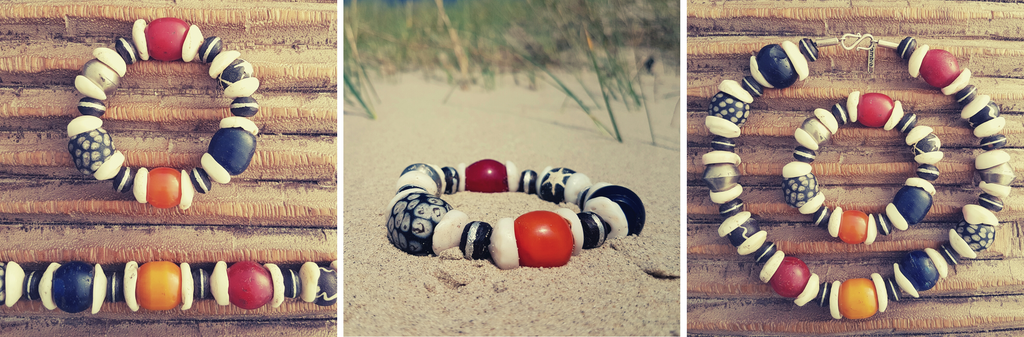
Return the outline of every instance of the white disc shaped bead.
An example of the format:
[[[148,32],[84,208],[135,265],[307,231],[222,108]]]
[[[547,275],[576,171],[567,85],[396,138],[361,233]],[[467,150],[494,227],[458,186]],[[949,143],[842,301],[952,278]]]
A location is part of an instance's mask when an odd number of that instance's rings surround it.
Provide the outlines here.
[[[725,80],[720,83],[718,87],[719,91],[723,92],[745,103],[749,104],[753,102],[753,96],[742,87],[737,81],[731,80]]]
[[[794,301],[798,306],[802,306],[808,303],[815,298],[819,290],[819,275],[812,273],[807,282],[803,291],[798,295]]]
[[[204,153],[201,159],[201,164],[204,169],[212,180],[221,184],[229,184],[231,177],[227,170],[222,167],[209,153]]]
[[[977,258],[977,254],[961,236],[953,229],[949,229],[949,236],[950,244],[957,253],[966,258],[972,259]]]
[[[574,248],[572,254],[574,256],[578,256],[582,251],[584,236],[582,225],[578,215],[574,212],[566,208],[559,208],[554,212],[564,218],[570,224],[570,228],[573,235],[574,243]]]
[[[259,129],[254,122],[249,119],[245,117],[235,116],[232,116],[221,119],[219,123],[219,128],[241,128],[256,137],[259,133]],[[439,169],[437,172],[441,172]]]
[[[998,227],[999,223],[998,219],[993,212],[981,206],[974,204],[968,204],[962,207],[962,211],[964,219],[968,224],[979,225],[983,224]]]
[[[198,52],[201,46],[204,42],[204,38],[200,29],[195,25],[191,25],[189,28],[182,46],[182,61],[186,62],[190,62],[197,58]]]
[[[94,276],[93,281],[91,314],[95,314],[99,312],[105,299],[106,293],[107,279],[100,264],[96,264],[94,267]]]
[[[819,139],[823,141],[827,140],[827,137],[816,138],[812,133],[821,136],[823,132],[826,133],[830,131],[821,122],[816,119],[807,119],[800,128],[797,128],[794,133],[794,137],[799,144],[813,151],[817,151],[820,147]],[[811,128],[810,132],[804,128]]]
[[[223,51],[217,55],[211,63],[208,73],[210,77],[215,79],[219,77],[222,72],[236,59],[241,55],[240,52],[231,50],[233,51]]]
[[[87,132],[101,128],[103,123],[101,119],[95,116],[88,115],[85,115],[74,118],[68,125],[67,130],[69,138]]]
[[[876,295],[878,307],[878,312],[884,312],[887,308],[888,297],[887,295],[886,286],[882,277],[877,273],[872,273],[871,278],[874,284]]]
[[[857,122],[857,117],[858,115],[857,111],[861,94],[859,91],[854,91],[848,96],[847,101],[847,108],[848,118],[851,123]]]
[[[906,230],[909,228],[909,224],[901,214],[893,203],[889,203],[886,207],[885,212],[891,223],[894,228],[901,230]]]
[[[738,184],[735,186],[727,190],[719,192],[710,192],[710,198],[713,203],[719,204],[723,204],[727,202],[731,201],[737,198],[741,195],[743,190],[742,185]]]
[[[705,119],[705,125],[712,134],[728,138],[738,138],[741,134],[740,127],[729,121],[720,117],[714,116],[707,116]]]
[[[975,162],[975,166],[977,170],[982,170],[990,168],[1010,161],[1010,157],[1009,153],[1001,149],[996,150],[988,151],[981,154],[976,157]]]
[[[831,134],[834,134],[838,131],[839,125],[834,115],[832,115],[830,111],[820,108],[816,108],[814,112],[815,117],[826,127]]]
[[[812,167],[809,163],[794,161],[790,162],[783,167],[783,177],[788,179],[803,176],[812,173]]]
[[[843,317],[839,309],[838,305],[839,299],[838,300],[839,290],[841,286],[841,281],[834,281],[831,288],[829,304],[831,316],[835,319],[842,319]]]
[[[748,211],[744,211],[735,214],[725,219],[720,226],[718,230],[718,234],[720,237],[724,237],[740,226],[744,223],[751,218],[752,213]]]
[[[841,207],[837,206],[832,213],[829,220],[828,225],[828,229],[830,236],[834,237],[838,237],[839,233],[839,229],[841,222],[843,210]]]
[[[725,163],[736,165],[741,165],[741,159],[738,154],[728,151],[715,150],[704,154],[702,157],[702,164],[707,165]]]
[[[906,180],[904,185],[909,186],[918,187],[923,189],[931,195],[935,195],[936,191],[934,187],[931,183],[924,179],[916,177],[911,177]]]
[[[982,180],[979,184],[980,189],[987,193],[997,197],[1003,198],[1008,197],[1011,192],[1011,187],[992,183],[988,183]]]
[[[186,262],[182,262],[179,266],[181,274],[181,299],[182,301],[181,310],[188,310],[191,308],[194,301],[194,282],[191,271],[190,265]],[[189,179],[181,179],[185,181]]]
[[[739,255],[743,256],[748,255],[754,252],[762,246],[766,240],[767,236],[767,231],[761,230],[756,233],[747,239],[737,247],[737,251]]]
[[[911,146],[922,140],[930,134],[933,133],[934,129],[927,126],[922,126],[920,125],[913,128],[907,135],[905,139],[906,145]]]
[[[919,298],[919,293],[910,281],[906,277],[901,271],[898,263],[894,263],[894,274],[896,282],[902,290],[906,292],[910,295],[915,298]]]
[[[963,119],[969,119],[990,103],[991,99],[990,95],[977,95],[974,100],[969,103],[963,107],[960,117]]]
[[[493,261],[498,268],[504,270],[519,268],[519,255],[514,230],[514,220],[511,218],[501,218],[495,224],[492,235],[490,244],[488,248]]]
[[[144,19],[139,19],[134,22],[132,32],[132,39],[137,51],[139,59],[144,61],[149,59],[147,40],[146,41],[145,31],[147,24]]]
[[[925,56],[930,49],[928,45],[922,44],[917,47],[914,52],[908,60],[908,72],[913,78],[917,78],[919,76],[922,63]]]
[[[806,59],[797,46],[790,41],[784,41],[780,44],[788,57],[794,69],[798,75],[801,82],[809,76],[809,67]]]
[[[140,203],[147,203],[148,179],[148,169],[143,167],[138,169],[136,173],[133,188],[133,193],[136,199]]]
[[[867,234],[864,243],[866,245],[872,244],[877,239],[878,229],[874,221],[872,216],[868,216],[868,223]]]
[[[750,61],[750,69],[752,77],[754,77],[755,81],[764,87],[769,88],[774,88],[764,77],[760,71],[756,60],[756,56],[751,56]]]
[[[5,263],[5,274],[3,279],[5,286],[6,296],[4,300],[6,306],[11,307],[21,298],[25,289],[23,289],[25,276],[24,269],[17,263],[13,261]]]
[[[411,185],[422,188],[427,191],[427,193],[439,196],[442,191],[438,191],[436,182],[428,175],[420,171],[408,171],[401,175],[396,184],[396,190],[401,188],[407,185]]]
[[[460,178],[459,180],[459,184],[457,190],[459,192],[464,192],[465,190],[465,183],[466,179],[465,170],[467,166],[465,163],[460,163],[457,167],[457,172]]]
[[[104,47],[94,49],[93,56],[102,63],[114,70],[119,76],[124,77],[127,69],[127,65],[122,57],[117,52],[112,49]]]
[[[564,194],[564,201],[571,204],[578,204],[578,199],[579,195],[583,190],[592,185],[591,181],[588,176],[582,173],[575,173],[570,176],[565,185]],[[515,187],[510,188],[510,192],[516,190],[518,184],[517,180]]]
[[[760,280],[765,283],[768,283],[781,264],[781,263],[785,256],[784,252],[781,250],[777,250],[766,262],[761,271],[759,275]]]
[[[439,255],[443,251],[450,248],[459,246],[463,230],[466,224],[469,223],[469,217],[464,212],[457,210],[450,210],[441,218],[434,230],[432,248],[435,255]]]
[[[515,164],[511,161],[506,161],[505,164],[508,186],[508,191],[512,192],[517,190],[519,182],[521,176],[520,172]],[[444,172],[441,170],[436,170],[439,172]],[[568,193],[566,193],[566,197],[568,197]],[[568,188],[568,186],[565,187]]]
[[[260,83],[257,77],[250,77],[238,81],[225,88],[223,95],[228,98],[249,97],[259,88]]]
[[[541,187],[543,180],[543,176],[546,172],[550,171],[553,167],[551,166],[546,166],[543,170],[538,172],[538,179],[536,179],[535,184],[535,190],[538,191],[537,195],[539,196],[539,191],[541,191]],[[597,190],[597,186],[592,189]]]
[[[316,294],[319,290],[318,282],[321,273],[319,267],[313,262],[305,262],[300,268],[299,274],[302,284],[301,299],[306,302],[312,302],[316,300]]]
[[[799,212],[806,215],[815,213],[821,206],[825,200],[825,196],[823,192],[819,191],[815,196],[810,199],[802,206],[798,208]]]
[[[57,307],[54,301],[52,288],[53,284],[53,274],[56,269],[60,267],[60,263],[52,262],[47,268],[40,279],[38,290],[39,296],[43,306],[49,310],[53,310]]]
[[[84,95],[88,97],[100,100],[106,100],[107,96],[103,89],[99,87],[96,83],[82,75],[77,75],[74,83],[77,90]]]
[[[988,121],[983,123],[975,128],[973,132],[975,137],[982,138],[994,135],[1002,131],[1006,124],[1006,119],[1001,116]]]
[[[139,264],[135,261],[131,261],[126,264],[124,272],[123,283],[123,291],[124,299],[130,310],[134,312],[139,311],[139,305],[136,296],[136,291],[137,285]]]
[[[890,117],[884,125],[883,129],[887,131],[894,129],[895,127],[904,116],[904,112],[901,101],[894,101],[894,107],[890,116]]]
[[[229,282],[226,269],[228,268],[225,261],[218,261],[215,266],[210,276],[210,291],[215,300],[218,305],[225,306],[230,304],[229,293],[228,295]]]
[[[584,206],[583,210],[592,212],[599,215],[604,221],[610,225],[611,229],[608,234],[606,240],[611,240],[627,236],[628,230],[628,223],[623,211],[616,203],[605,197],[598,197],[587,200]]]
[[[925,248],[924,250],[925,252],[933,262],[941,278],[946,278],[948,275],[948,265],[944,258],[933,248]]]
[[[268,263],[263,266],[270,272],[273,285],[273,295],[272,299],[270,303],[273,308],[278,308],[283,303],[284,299],[284,290],[283,275],[279,267],[276,264]]]
[[[180,191],[181,195],[179,204],[178,205],[179,209],[186,210],[191,207],[196,191],[190,179],[187,171],[181,169],[181,176]]]
[[[124,163],[126,159],[121,151],[117,150],[103,162],[94,174],[94,178],[98,180],[108,180],[114,178]]]
[[[953,82],[940,90],[945,95],[949,96],[954,94],[961,90],[967,86],[971,77],[971,72],[968,68],[964,68],[959,75],[955,78]]]
[[[944,157],[944,153],[939,151],[930,152],[919,154],[914,157],[915,162],[919,164],[928,164],[933,165],[941,161]]]

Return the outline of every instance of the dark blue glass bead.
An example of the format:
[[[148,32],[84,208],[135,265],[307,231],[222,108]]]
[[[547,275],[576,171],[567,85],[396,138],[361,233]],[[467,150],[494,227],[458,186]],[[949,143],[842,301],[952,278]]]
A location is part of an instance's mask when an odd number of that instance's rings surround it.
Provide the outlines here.
[[[207,152],[231,175],[237,175],[243,173],[248,167],[256,149],[256,138],[250,133],[241,128],[222,128],[215,133],[212,138]]]
[[[320,276],[317,283],[319,289],[316,293],[314,303],[320,306],[329,306],[335,304],[337,300],[337,271],[333,269],[323,267],[319,267],[320,271]]]
[[[627,188],[616,185],[608,185],[591,192],[588,196],[587,200],[599,197],[605,197],[614,202],[619,206],[627,219],[628,227],[628,231],[627,235],[639,235],[643,228],[646,221],[646,212],[642,200],[632,191]]]
[[[247,117],[251,117],[257,114],[259,110],[259,104],[254,98],[250,97],[236,97],[232,102],[230,106],[230,110],[232,114],[236,116]]]
[[[708,110],[709,116],[716,116],[731,122],[739,126],[743,126],[749,116],[749,112],[750,108],[748,104],[724,92],[720,92],[711,99]]]
[[[1000,109],[994,102],[990,101],[987,105],[983,107],[976,113],[968,119],[969,126],[972,128],[975,128],[988,121],[994,119],[1000,115]]]
[[[389,240],[393,245],[401,250],[414,255],[427,255],[432,253],[432,240],[435,228],[442,218],[452,207],[445,201],[430,194],[413,192],[398,201],[392,206],[386,226]]]
[[[932,196],[922,188],[913,186],[903,186],[896,194],[893,199],[893,203],[897,210],[901,214],[910,226],[921,222],[930,209],[933,203]]]
[[[798,75],[783,48],[778,44],[773,44],[765,46],[761,49],[756,57],[757,66],[759,71],[767,82],[778,89],[789,87],[798,79]]]
[[[909,253],[899,262],[900,270],[903,274],[918,291],[925,291],[931,289],[936,283],[939,278],[939,273],[934,263],[928,255],[928,254],[920,250],[916,250]]]
[[[992,225],[979,224],[981,225],[970,224],[965,221],[961,221],[955,230],[964,240],[968,244],[970,248],[976,252],[989,248],[994,240],[995,233],[995,229]]]
[[[92,286],[94,275],[94,267],[83,262],[73,261],[64,264],[57,268],[53,274],[53,283],[52,288],[53,300],[57,307],[66,312],[71,313],[75,313],[83,311],[91,307],[92,303]]]
[[[744,242],[760,230],[759,227],[758,222],[754,217],[749,218],[742,224],[727,235],[729,240],[732,245],[738,247]]]

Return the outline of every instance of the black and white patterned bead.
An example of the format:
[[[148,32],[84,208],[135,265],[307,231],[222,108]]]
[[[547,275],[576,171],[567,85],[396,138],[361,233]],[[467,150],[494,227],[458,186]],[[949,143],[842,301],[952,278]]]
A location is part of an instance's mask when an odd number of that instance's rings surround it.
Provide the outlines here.
[[[934,181],[940,176],[940,172],[936,166],[929,164],[920,164],[916,170],[916,175],[920,178],[924,179],[928,181]]]
[[[335,304],[337,300],[338,291],[337,290],[337,271],[333,269],[323,267],[319,267],[320,271],[317,283],[318,288],[314,302],[316,305],[323,306],[329,306]]]
[[[105,288],[106,295],[105,300],[112,303],[120,302],[124,302],[123,281],[123,273],[119,271],[112,271],[106,274],[107,280],[107,284]]]
[[[223,43],[220,37],[212,36],[205,39],[203,44],[201,45],[198,53],[200,61],[204,63],[211,63],[218,54],[222,51]]]
[[[899,301],[901,296],[900,289],[896,282],[893,278],[886,278],[885,280],[886,292],[890,301]]]
[[[763,95],[763,87],[758,83],[754,77],[750,76],[745,76],[742,83],[743,88],[754,97],[759,97]]]
[[[727,237],[732,245],[737,247],[744,243],[748,239],[749,239],[756,233],[760,231],[758,222],[754,217],[750,217],[727,235]]]
[[[811,150],[803,146],[799,146],[795,148],[793,156],[797,160],[802,162],[811,163],[816,159],[816,155],[815,151]]]
[[[847,111],[845,106],[841,103],[836,103],[831,109],[831,113],[837,122],[839,126],[845,125],[849,123],[849,115]]]
[[[243,117],[251,117],[257,114],[259,110],[259,105],[257,101],[253,98],[249,96],[244,97],[238,97],[234,99],[230,105],[230,110],[233,115]]]
[[[592,212],[587,211],[578,213],[577,214],[583,229],[583,233],[584,241],[582,247],[584,249],[590,249],[600,247],[605,241],[611,230],[611,226],[597,214]]]
[[[710,189],[713,192],[720,192],[728,190],[737,185],[741,175],[737,167],[730,163],[719,163],[719,164],[706,165],[702,179]]]
[[[917,48],[917,44],[916,39],[911,37],[907,37],[900,42],[896,50],[898,55],[905,60],[909,60],[912,55]]]
[[[429,255],[432,251],[433,235],[434,229],[446,213],[452,209],[448,203],[432,194],[413,192],[395,202],[390,211],[390,215],[387,223],[388,237],[390,242],[399,249],[414,255]]]
[[[777,250],[776,245],[772,242],[768,241],[764,243],[763,242],[762,246],[753,253],[753,257],[755,258],[755,264],[763,264],[769,260],[773,256]]]
[[[916,126],[917,120],[916,114],[910,113],[904,115],[896,125],[895,128],[896,129],[903,133],[907,133],[911,130]]]
[[[522,171],[518,187],[517,192],[521,192],[529,194],[533,194],[537,193],[536,186],[537,186],[536,182],[538,178],[538,173],[530,169]]]
[[[994,239],[995,229],[993,226],[982,224],[970,224],[965,221],[961,221],[959,225],[955,228],[957,234],[961,236],[970,247],[970,248],[976,252],[987,249],[991,244]]]
[[[828,229],[829,222],[832,212],[832,210],[827,207],[823,205],[813,214],[814,224],[818,227],[824,229]]]
[[[191,272],[193,281],[193,299],[196,300],[211,298],[212,296],[210,282],[210,274],[206,270],[199,268],[193,268]]]
[[[980,147],[985,150],[989,151],[1002,148],[1006,145],[1007,141],[1007,137],[1001,134],[997,134],[992,136],[984,137],[980,142]]]
[[[43,270],[36,271],[26,272],[22,289],[24,298],[28,300],[40,300],[39,288],[39,284],[43,274]]]
[[[915,143],[912,148],[914,155],[920,155],[926,153],[939,151],[941,147],[941,141],[934,133],[930,133],[922,139]]]
[[[744,210],[744,203],[741,199],[737,198],[724,203],[719,206],[719,211],[722,216],[726,218],[730,217]]]
[[[812,40],[808,38],[804,38],[799,41],[799,45],[801,53],[806,57],[806,59],[812,62],[816,61],[818,58],[818,54],[819,54],[816,43]]]
[[[972,101],[976,98],[977,94],[977,87],[973,85],[969,85],[958,91],[954,96],[954,98],[959,105],[964,106]]]
[[[115,148],[108,133],[103,128],[99,128],[72,136],[68,144],[68,150],[74,160],[77,169],[84,174],[91,174],[95,173],[107,158],[114,154]]]
[[[118,38],[115,42],[115,50],[121,57],[124,61],[126,65],[130,65],[138,61],[138,57],[137,50],[134,44],[130,39],[122,38]]]
[[[447,166],[442,168],[442,173],[443,171],[445,182],[445,189],[444,194],[454,194],[457,192],[460,181],[460,177],[457,169],[449,166]]]
[[[791,206],[798,208],[802,206],[813,197],[817,195],[818,191],[818,186],[816,178],[812,173],[792,178],[786,178],[784,181],[784,194],[786,203]]]
[[[491,237],[493,233],[493,228],[489,223],[478,221],[473,221],[464,227],[459,246],[461,252],[466,259],[490,259],[489,247],[491,242]]]
[[[113,189],[118,192],[125,193],[133,190],[134,182],[134,175],[129,167],[121,167],[118,172],[112,180]]]
[[[994,119],[1000,116],[1000,108],[993,101],[989,101],[986,105],[967,119],[970,127],[972,128],[976,128],[982,124],[989,121]]]
[[[242,80],[253,77],[254,70],[252,64],[242,59],[234,59],[221,73],[218,77],[219,82],[221,83],[222,87],[226,89],[230,85]]]
[[[207,173],[204,168],[197,167],[192,170],[189,175],[189,179],[193,186],[196,191],[204,194],[210,191],[212,187],[209,175]]]
[[[708,115],[719,117],[739,126],[744,125],[749,115],[749,104],[746,103],[724,92],[720,92],[712,98],[709,107]]]
[[[892,229],[892,225],[887,215],[883,213],[877,213],[870,215],[877,228],[877,233],[884,235],[889,235]]]
[[[302,291],[302,283],[301,279],[299,275],[295,270],[291,269],[283,269],[282,273],[284,288],[284,297],[289,298],[296,298],[300,296]]]
[[[953,265],[957,265],[959,262],[960,255],[952,246],[949,242],[944,242],[939,249],[939,253],[946,259],[949,264]]]
[[[105,104],[100,100],[94,98],[88,97],[84,97],[78,102],[77,107],[78,111],[83,115],[87,115],[99,117],[103,115],[106,111]]]
[[[735,150],[736,144],[732,139],[720,136],[716,136],[711,140],[711,145],[714,150],[727,151],[732,152]]]
[[[832,283],[826,281],[819,286],[819,291],[816,297],[816,301],[819,307],[828,307],[830,303],[830,298],[832,290],[833,291],[832,287]]]
[[[987,193],[984,193],[979,196],[979,205],[985,208],[994,212],[999,212],[1004,208],[1004,204],[1002,200],[998,197]]]
[[[543,200],[556,203],[561,203],[564,199],[565,186],[570,176],[576,171],[566,168],[554,168],[542,173],[540,180],[540,186],[537,192],[539,197]]]

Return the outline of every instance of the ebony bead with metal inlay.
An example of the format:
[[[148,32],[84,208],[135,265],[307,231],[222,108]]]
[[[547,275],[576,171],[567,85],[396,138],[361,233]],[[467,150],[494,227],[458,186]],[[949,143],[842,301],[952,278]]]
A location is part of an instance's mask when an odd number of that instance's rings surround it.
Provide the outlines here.
[[[907,133],[911,130],[916,126],[917,120],[916,114],[910,113],[904,115],[896,125],[895,128],[896,129],[903,133]]]
[[[457,169],[452,167],[447,166],[442,168],[444,174],[445,184],[446,184],[444,194],[454,194],[458,191],[458,187],[460,183],[460,177]]]
[[[490,258],[490,253],[488,248],[491,242],[491,236],[493,232],[492,226],[486,222],[474,221],[465,226],[461,238],[459,247],[463,255],[467,259],[486,259]]]
[[[284,288],[284,296],[287,298],[296,298],[300,296],[302,292],[302,282],[299,274],[295,270],[291,269],[286,269],[282,268],[282,272]]]
[[[119,271],[113,271],[109,273],[106,273],[107,285],[105,290],[106,294],[105,301],[113,303],[125,301],[123,287],[123,272]]]
[[[993,195],[986,193],[984,193],[979,196],[979,205],[985,208],[994,212],[1000,212],[1004,207],[1004,203],[1000,198]]]
[[[220,37],[212,36],[205,39],[198,52],[199,58],[203,63],[208,63],[212,62],[215,57],[222,51],[223,43]]]
[[[827,229],[832,212],[828,207],[823,205],[813,214],[814,224],[820,228]]]
[[[953,248],[949,242],[944,242],[941,246],[939,250],[940,254],[946,259],[949,264],[956,265],[958,264],[960,256],[958,252]]]
[[[736,146],[735,142],[732,139],[720,136],[716,136],[712,139],[711,144],[712,148],[716,150],[733,152]]]
[[[936,166],[929,164],[920,164],[916,170],[916,175],[920,178],[924,179],[928,181],[934,181],[940,176],[940,172]]]
[[[901,296],[900,291],[901,291],[895,280],[891,278],[886,278],[885,281],[886,292],[888,297],[890,301],[899,301]]]
[[[838,289],[832,289],[832,282],[828,282],[826,281],[819,286],[819,290],[816,299],[817,304],[821,307],[825,307],[829,306],[830,300],[831,291],[838,291]]]
[[[578,213],[577,214],[583,229],[583,237],[584,239],[582,247],[584,249],[590,249],[602,246],[611,230],[611,226],[597,214],[592,212],[587,211]]]
[[[1007,141],[1007,136],[1000,134],[994,135],[982,138],[980,142],[980,147],[985,150],[988,151],[1002,148],[1006,145]]]
[[[796,160],[809,163],[814,161],[816,159],[816,155],[815,151],[809,149],[803,146],[799,146],[795,148],[793,155]]]
[[[536,182],[538,178],[538,173],[532,170],[524,170],[521,174],[518,187],[517,192],[521,192],[529,194],[536,194]]]
[[[28,300],[40,300],[39,289],[39,284],[41,279],[44,272],[41,270],[36,271],[26,272],[23,285],[23,296]]]
[[[759,97],[763,95],[763,87],[756,81],[754,77],[750,76],[745,76],[742,85],[745,90],[755,97]]]
[[[115,42],[115,50],[121,57],[125,61],[126,65],[130,65],[138,61],[138,57],[137,50],[134,44],[129,37],[129,39],[123,38],[118,38]]]
[[[849,122],[849,116],[844,105],[841,103],[836,103],[831,109],[831,113],[837,122],[840,126],[845,125]]]
[[[213,297],[210,289],[210,274],[206,270],[199,268],[192,268],[193,290],[193,299],[197,300]]]
[[[804,38],[799,41],[799,47],[801,52],[809,61],[813,62],[818,59],[818,51],[816,43],[812,40],[808,38]]]
[[[134,182],[134,175],[129,167],[121,167],[118,172],[112,180],[113,190],[123,193],[133,190]]]
[[[896,51],[898,55],[905,60],[909,60],[912,55],[917,48],[917,44],[916,40],[912,37],[907,37],[898,44]]]
[[[879,234],[885,235],[889,235],[892,229],[892,225],[890,220],[886,214],[883,213],[871,214],[872,219],[873,218]]]
[[[977,95],[977,87],[973,85],[969,85],[958,91],[954,96],[954,98],[959,105],[964,106],[970,103]]]
[[[192,170],[189,175],[189,178],[193,186],[196,191],[204,194],[208,192],[212,187],[211,182],[209,176],[205,170],[205,169],[198,167]]]
[[[250,97],[236,97],[232,102],[230,106],[230,110],[233,115],[243,117],[251,117],[257,114],[259,110],[259,104],[254,98]]]
[[[777,250],[776,246],[773,242],[767,241],[757,250],[752,254],[755,259],[755,264],[762,264],[766,262],[774,255]]]
[[[744,207],[744,204],[742,200],[737,198],[724,203],[719,206],[719,211],[722,216],[726,218],[730,217],[742,211]]]

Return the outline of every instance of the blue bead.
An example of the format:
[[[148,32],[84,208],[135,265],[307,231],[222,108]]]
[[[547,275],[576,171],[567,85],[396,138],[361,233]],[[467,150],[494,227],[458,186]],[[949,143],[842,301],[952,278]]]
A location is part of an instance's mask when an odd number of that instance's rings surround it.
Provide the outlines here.
[[[639,235],[643,228],[646,220],[646,215],[644,206],[642,200],[632,191],[627,188],[616,185],[608,185],[600,188],[590,193],[587,198],[588,200],[598,197],[605,197],[614,202],[621,208],[627,220],[628,226],[628,231],[627,235]]]
[[[970,224],[965,221],[961,221],[955,229],[957,234],[961,236],[971,249],[977,252],[989,248],[994,240],[995,233],[995,229],[993,226],[984,224],[978,225]]]
[[[893,203],[897,210],[905,219],[910,226],[921,222],[932,206],[932,196],[922,188],[913,186],[903,186],[896,194],[893,199]]]
[[[934,286],[939,278],[939,273],[934,263],[925,251],[916,250],[909,253],[899,262],[900,270],[911,283],[917,291],[922,291],[929,290]]]
[[[780,45],[776,44],[772,44],[766,46],[761,49],[756,57],[756,61],[760,72],[766,81],[773,86],[778,89],[789,87],[798,79],[798,75],[795,70],[788,56]]]
[[[241,128],[222,128],[217,131],[212,138],[208,148],[208,152],[215,160],[219,164],[232,175],[236,175],[240,174],[246,170],[255,152],[256,146],[256,137]]]
[[[94,275],[93,276],[94,267],[83,262],[74,261],[62,265],[54,271],[52,288],[53,300],[57,307],[66,312],[71,313],[75,313],[83,311],[91,307],[92,301],[92,286]]]
[[[430,194],[413,192],[396,202],[390,211],[386,227],[389,241],[396,247],[410,254],[417,255],[425,255],[432,254],[432,242],[434,230],[444,215],[453,208],[447,202]]]
[[[750,108],[748,104],[724,92],[720,92],[711,99],[708,110],[709,115],[719,117],[729,121],[738,126],[743,126],[748,118]]]

